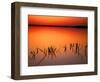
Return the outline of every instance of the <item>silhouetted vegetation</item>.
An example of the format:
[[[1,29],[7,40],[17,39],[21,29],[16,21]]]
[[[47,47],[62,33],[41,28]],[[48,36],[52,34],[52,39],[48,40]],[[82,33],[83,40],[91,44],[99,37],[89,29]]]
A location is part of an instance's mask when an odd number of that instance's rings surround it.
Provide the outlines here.
[[[54,59],[55,57],[55,60],[57,56],[57,52],[60,50],[62,50],[52,46],[47,46],[49,47],[43,49],[37,48],[34,49],[29,52],[30,55],[31,53],[31,60],[33,61],[33,65],[38,65],[42,63],[45,59],[45,58],[49,57],[48,58]],[[81,45],[80,43],[71,43],[69,45],[65,45],[61,48],[63,49],[62,53],[63,51],[62,55],[67,52],[69,51],[74,53],[74,55],[76,55],[82,58],[81,59],[82,61],[83,57],[83,56],[87,57],[87,45],[83,46],[83,52],[80,51],[82,51],[81,48],[82,50]],[[38,56],[38,54],[43,54],[43,56],[38,62],[34,62],[36,61],[36,56]],[[84,53],[84,55],[80,55],[83,54]]]

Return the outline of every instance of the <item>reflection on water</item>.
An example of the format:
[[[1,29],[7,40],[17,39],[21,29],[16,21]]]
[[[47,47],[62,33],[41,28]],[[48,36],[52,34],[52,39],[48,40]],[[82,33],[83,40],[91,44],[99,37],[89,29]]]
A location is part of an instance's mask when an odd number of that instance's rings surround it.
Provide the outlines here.
[[[37,66],[54,65],[62,65],[79,64],[87,64],[87,58],[88,54],[87,49],[88,45],[87,47],[87,28],[69,28],[71,27],[67,28],[48,27],[40,27],[37,26],[33,27],[29,27],[28,36],[28,47],[29,45],[28,54],[28,65],[31,66]]]

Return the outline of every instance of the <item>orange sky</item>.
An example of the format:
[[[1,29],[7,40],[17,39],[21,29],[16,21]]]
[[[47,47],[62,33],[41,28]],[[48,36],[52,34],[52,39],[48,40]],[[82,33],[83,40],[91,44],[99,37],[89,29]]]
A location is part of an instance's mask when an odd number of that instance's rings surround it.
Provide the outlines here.
[[[45,25],[58,26],[86,26],[87,24],[87,20],[88,22],[87,17],[77,17],[63,16],[41,16],[37,15],[39,16],[35,15],[29,15],[28,18],[28,24],[31,25]]]

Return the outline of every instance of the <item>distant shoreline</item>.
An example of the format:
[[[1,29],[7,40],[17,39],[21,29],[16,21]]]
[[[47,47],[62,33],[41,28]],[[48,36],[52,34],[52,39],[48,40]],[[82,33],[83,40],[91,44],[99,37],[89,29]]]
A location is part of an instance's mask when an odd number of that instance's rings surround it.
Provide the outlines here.
[[[27,26],[42,26],[47,27],[45,26],[50,27],[65,27],[65,28],[69,27],[76,28],[87,28],[89,26],[71,26],[59,25],[40,25],[30,24]]]

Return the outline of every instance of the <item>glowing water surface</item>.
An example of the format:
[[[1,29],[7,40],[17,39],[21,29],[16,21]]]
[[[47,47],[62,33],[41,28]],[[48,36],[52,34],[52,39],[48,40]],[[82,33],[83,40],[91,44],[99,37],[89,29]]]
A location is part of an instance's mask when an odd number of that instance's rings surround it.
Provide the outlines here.
[[[87,28],[67,27],[57,27],[41,26],[29,26],[28,29],[28,66],[38,66],[55,65],[62,65],[79,64],[87,64],[87,56],[88,58],[87,49],[87,37],[88,39],[87,34]]]

